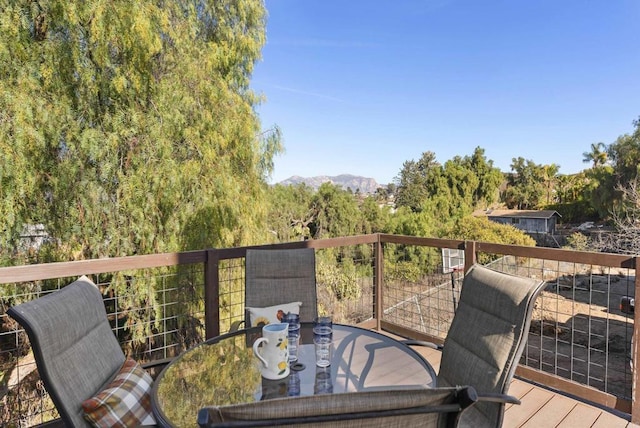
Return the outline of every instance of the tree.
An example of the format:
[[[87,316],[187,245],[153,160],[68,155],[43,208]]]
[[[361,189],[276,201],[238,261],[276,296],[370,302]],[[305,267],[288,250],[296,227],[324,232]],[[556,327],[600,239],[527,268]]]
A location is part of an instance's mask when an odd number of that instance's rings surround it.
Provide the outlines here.
[[[535,240],[524,232],[512,226],[494,222],[485,217],[466,216],[467,217],[456,219],[455,223],[450,228],[443,230],[440,237],[450,239],[472,240],[502,244],[528,246],[536,246]]]
[[[610,234],[599,234],[599,238],[594,245],[601,251],[636,255],[640,253],[640,188],[637,179],[624,186],[618,186],[617,189],[620,195],[620,203],[615,206],[611,211],[612,222],[615,228],[615,232]]]
[[[443,230],[440,235],[441,238],[471,240],[511,245],[530,246],[536,246],[535,240],[524,232],[510,225],[496,223],[485,217],[466,216],[468,217],[459,218],[449,227]],[[485,264],[497,258],[497,256],[484,253],[478,255],[480,263]]]
[[[544,183],[544,170],[542,165],[535,164],[533,161],[520,158],[513,158],[511,166],[512,173],[508,175],[507,181],[508,186],[505,192],[504,197],[505,202],[509,208],[526,209],[534,209],[538,208],[546,191]]]
[[[620,136],[615,142],[609,145],[608,150],[608,154],[616,176],[617,184],[623,187],[627,187],[639,176],[640,170],[640,118],[632,123],[636,127],[633,133]]]
[[[480,147],[476,147],[471,157],[465,157],[464,159],[470,169],[475,173],[478,178],[478,185],[474,192],[473,203],[475,209],[482,205],[488,206],[495,202],[498,198],[498,190],[500,186],[504,181],[504,177],[500,169],[493,166],[493,161],[486,158],[485,154],[485,150]]]
[[[396,196],[396,206],[400,207],[405,206],[416,212],[420,211],[422,203],[434,192],[437,179],[441,174],[441,166],[436,160],[435,153],[429,151],[423,153],[417,162],[413,160],[404,162],[403,166],[398,177],[396,179],[397,183]]]
[[[560,168],[560,166],[553,163],[551,164],[542,166],[542,175],[544,182],[546,197],[546,205],[552,204],[552,195],[557,176]]]
[[[612,167],[608,165],[604,165],[585,171],[586,184],[583,189],[584,200],[588,201],[589,207],[601,218],[606,218],[609,214],[612,208],[616,203],[617,196],[614,190],[616,186],[614,171]]]
[[[315,218],[315,214],[312,208],[312,203],[314,192],[311,187],[303,183],[296,185],[291,185],[285,186],[278,183],[269,189],[269,211],[267,219],[267,226],[273,237],[273,242],[286,242],[305,239],[311,237],[310,226]]]
[[[601,142],[596,143],[591,143],[591,152],[583,152],[583,163],[592,163],[592,168],[605,165],[608,159],[607,152],[607,148],[605,144]]]
[[[272,158],[282,149],[277,127],[264,134],[254,107],[262,100],[248,88],[251,74],[265,39],[265,9],[261,0],[201,0],[194,2],[90,2],[53,0],[45,2],[0,0],[0,173],[1,192],[0,215],[5,222],[0,239],[3,248],[13,248],[24,223],[43,223],[50,234],[59,240],[63,258],[89,258],[170,251],[241,244],[264,240],[265,182],[273,167]]]
[[[360,210],[362,214],[363,225],[362,226],[362,233],[368,234],[373,233],[384,232],[390,220],[391,214],[391,208],[385,204],[381,206],[374,196],[369,196],[363,200],[360,206]]]
[[[314,220],[310,225],[312,237],[316,239],[353,235],[362,233],[362,215],[359,209],[353,194],[348,191],[344,190],[339,186],[327,182],[322,184],[312,198],[311,206]]]

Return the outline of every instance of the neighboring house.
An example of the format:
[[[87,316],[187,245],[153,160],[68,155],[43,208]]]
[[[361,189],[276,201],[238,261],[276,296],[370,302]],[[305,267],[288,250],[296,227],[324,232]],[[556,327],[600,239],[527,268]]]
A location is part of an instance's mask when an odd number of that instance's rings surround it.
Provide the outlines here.
[[[557,211],[549,210],[488,210],[479,215],[485,215],[490,220],[498,223],[511,225],[525,232],[535,234],[545,234],[554,235],[557,221],[561,216]]]

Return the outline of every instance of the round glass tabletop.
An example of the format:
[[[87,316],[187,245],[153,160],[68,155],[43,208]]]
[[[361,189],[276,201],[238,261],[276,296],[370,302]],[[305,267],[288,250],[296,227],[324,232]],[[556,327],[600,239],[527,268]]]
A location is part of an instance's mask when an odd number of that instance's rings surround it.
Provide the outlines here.
[[[261,334],[261,328],[252,328],[216,337],[182,354],[164,369],[153,384],[152,403],[159,425],[170,426],[197,426],[196,420],[199,409],[208,405],[225,405],[245,403],[274,398],[394,388],[420,385],[435,386],[435,371],[417,352],[395,339],[373,331],[357,327],[337,324],[333,325],[333,352],[330,366],[325,368],[316,367],[312,323],[302,323],[298,360],[292,367],[288,376],[280,380],[266,380],[259,374],[258,361],[253,355],[252,344]]]

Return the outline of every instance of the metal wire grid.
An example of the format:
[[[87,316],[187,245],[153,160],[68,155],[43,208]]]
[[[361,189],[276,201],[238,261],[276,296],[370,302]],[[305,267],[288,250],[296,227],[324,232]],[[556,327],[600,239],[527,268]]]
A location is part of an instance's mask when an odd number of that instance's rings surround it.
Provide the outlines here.
[[[537,259],[527,259],[507,256],[498,258],[488,265],[494,269],[523,276],[544,279],[548,285],[537,301],[526,347],[521,360],[522,364],[589,386],[625,399],[631,399],[632,375],[630,367],[630,345],[633,332],[633,315],[620,311],[620,298],[634,295],[634,270]],[[445,337],[454,314],[463,276],[461,272],[442,275],[439,266],[414,281],[403,280],[384,277],[384,319],[391,322],[440,338]]]
[[[218,269],[219,275],[220,322],[220,333],[227,332],[233,322],[244,320],[245,284],[245,278],[244,259],[232,259],[220,261]]]
[[[631,338],[633,334],[633,316],[620,311],[621,297],[634,295],[634,272],[630,269],[617,269],[601,266],[531,260],[531,266],[542,265],[542,274],[548,285],[538,301],[533,325],[530,331],[528,345],[523,357],[524,364],[595,388],[625,399],[631,400],[632,373],[630,367]]]
[[[320,314],[331,314],[335,322],[349,324],[356,324],[373,318],[374,314],[375,290],[375,255],[372,245],[368,244],[361,245],[329,248],[316,250],[316,270],[318,301],[318,310]]]
[[[625,399],[631,399],[632,389],[632,375],[629,363],[631,338],[633,333],[633,316],[622,312],[620,308],[621,297],[634,295],[634,270],[537,259],[525,259],[508,256],[499,259],[490,265],[495,269],[545,280],[548,284],[537,301],[526,347],[521,360],[522,364],[589,386]]]
[[[165,358],[176,355],[204,338],[203,283],[203,269],[201,265],[184,265],[179,267],[138,270],[132,273],[99,274],[91,278],[106,296],[105,305],[110,323],[126,354],[139,361]],[[23,329],[8,316],[4,307],[0,319],[7,327],[0,336],[0,370],[2,385],[0,405],[0,426],[32,426],[56,418],[57,414],[37,374],[35,363]],[[28,283],[3,285],[3,296],[16,303],[37,298],[53,292],[78,279],[74,277]],[[152,302],[156,302],[156,310],[152,310]]]
[[[498,258],[490,264],[493,269],[544,279],[549,284],[537,302],[528,342],[521,363],[587,385],[623,398],[631,397],[630,343],[633,329],[633,318],[619,310],[620,297],[634,294],[633,270],[619,270],[606,267],[507,256]],[[171,269],[163,268],[134,271],[131,275],[101,275],[93,280],[105,290],[115,290],[113,295],[104,301],[114,324],[114,330],[127,350],[136,358],[143,360],[172,356],[204,338],[203,311],[204,280],[202,265],[189,265]],[[415,280],[400,277],[389,268],[384,271],[384,319],[444,339],[454,314],[463,276],[463,272],[443,273],[440,264]],[[333,314],[337,322],[356,323],[372,318],[375,299],[375,256],[371,245],[317,250],[318,295],[320,311]],[[0,422],[5,425],[28,426],[53,418],[54,409],[37,379],[30,379],[38,386],[29,397],[21,396],[20,380],[34,376],[35,362],[22,357],[28,348],[18,327],[0,335],[0,362],[5,394],[0,404]],[[221,333],[232,321],[244,318],[244,259],[235,259],[220,262]],[[3,286],[3,294],[16,302],[38,297],[62,287],[76,278],[62,278],[52,281]],[[384,253],[393,253],[397,263],[407,262],[400,270],[415,269],[414,251],[411,247],[388,245]],[[142,341],[128,337],[131,331],[145,331]],[[349,283],[355,286],[345,294],[341,285]],[[4,324],[13,322],[3,312],[0,319]],[[156,300],[157,311],[149,310],[152,299]],[[8,414],[9,407],[15,412]]]
[[[414,273],[411,278],[403,278],[395,270],[388,273],[385,269],[384,288],[384,320],[436,337],[444,339],[447,333],[455,312],[455,308],[459,299],[461,282],[463,277],[463,272],[458,270],[448,271],[442,268],[442,263],[435,263],[433,268],[415,274],[416,262],[411,260],[415,256],[413,248],[393,245],[388,245],[386,250],[394,256],[393,263],[406,268],[413,265]]]

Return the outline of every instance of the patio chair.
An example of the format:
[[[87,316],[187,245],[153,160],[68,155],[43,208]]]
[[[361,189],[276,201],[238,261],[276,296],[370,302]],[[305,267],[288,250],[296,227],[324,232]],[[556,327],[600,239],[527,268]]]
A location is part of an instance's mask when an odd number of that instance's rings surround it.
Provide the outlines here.
[[[270,307],[284,304],[290,302],[302,302],[299,311],[301,321],[312,321],[317,315],[316,277],[315,264],[315,250],[310,248],[302,249],[250,249],[246,250],[245,269],[245,307],[258,308]],[[248,327],[250,327],[250,316],[249,311],[245,309],[245,320],[233,323],[230,331],[236,331],[243,322]]]
[[[479,427],[501,427],[503,419],[505,402],[519,404],[519,400],[513,397],[507,401],[497,398],[500,394],[507,394],[519,360],[525,347],[535,301],[545,285],[545,281],[517,276],[492,270],[475,264],[466,274],[464,278],[457,310],[443,345],[439,346],[426,342],[407,340],[407,344],[427,345],[442,350],[440,368],[437,377],[438,388],[457,385],[472,385],[476,390],[481,401],[464,413],[460,426]]]
[[[30,341],[39,374],[65,426],[72,427],[90,427],[89,423],[84,417],[83,402],[101,392],[119,373],[125,362],[126,358],[109,324],[102,296],[96,285],[85,276],[59,290],[47,295],[8,309],[7,313],[23,327]],[[136,375],[141,373],[129,374],[130,380],[137,379]],[[143,372],[145,382],[147,374]]]
[[[274,426],[292,426],[309,428],[322,427],[336,427],[351,428],[362,427],[373,428],[456,427],[459,416],[467,408],[476,402],[475,390],[471,387],[456,387],[454,388],[412,388],[363,392],[355,392],[274,399],[238,405],[203,407],[198,414],[198,425],[203,428]]]

